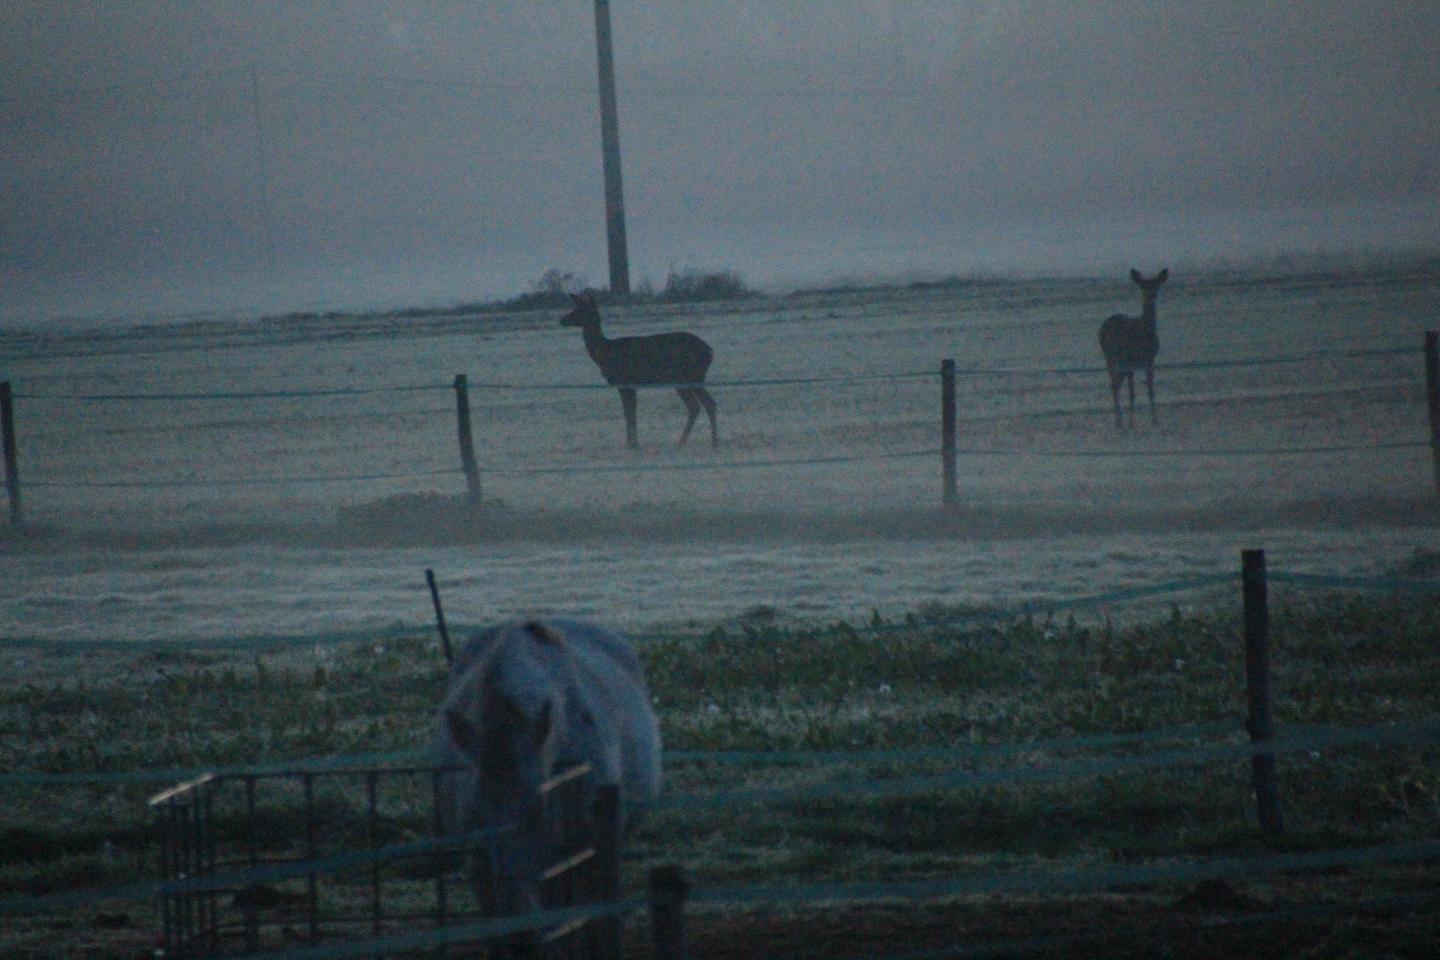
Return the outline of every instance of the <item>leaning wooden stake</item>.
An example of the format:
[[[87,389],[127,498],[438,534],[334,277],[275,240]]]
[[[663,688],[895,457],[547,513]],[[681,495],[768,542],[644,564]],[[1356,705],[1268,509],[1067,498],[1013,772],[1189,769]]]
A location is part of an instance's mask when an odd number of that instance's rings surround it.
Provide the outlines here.
[[[479,472],[475,457],[467,379],[465,375],[456,375],[454,383],[456,396],[458,437],[462,467],[466,479],[468,500],[472,506],[479,506],[481,502],[481,490]]]
[[[957,435],[955,377],[955,360],[943,359],[941,369],[942,403],[942,460],[943,492],[942,507],[945,513],[952,513],[958,506],[957,473],[956,459],[957,451]]]
[[[447,666],[453,665],[453,652],[436,580],[433,569],[427,568],[425,572],[428,585],[436,618],[438,631],[442,641],[444,655]]]
[[[685,929],[685,903],[690,888],[680,865],[664,865],[651,869],[649,876],[649,892],[654,944],[654,957],[658,960],[684,960],[688,952]]]
[[[1255,746],[1270,744],[1274,735],[1270,696],[1268,636],[1268,593],[1264,550],[1247,550],[1242,553],[1243,620],[1246,651],[1246,670],[1249,713],[1246,727]],[[1262,832],[1268,837],[1278,840],[1284,833],[1279,802],[1274,752],[1256,751],[1252,756],[1252,778]]]
[[[1426,331],[1424,337],[1424,351],[1427,398],[1432,456],[1433,477],[1437,492],[1440,492],[1440,334],[1435,331]]]
[[[3,453],[5,483],[9,506],[9,515],[11,523],[16,526],[22,525],[22,518],[13,404],[13,400],[10,382],[0,382],[0,447]]]

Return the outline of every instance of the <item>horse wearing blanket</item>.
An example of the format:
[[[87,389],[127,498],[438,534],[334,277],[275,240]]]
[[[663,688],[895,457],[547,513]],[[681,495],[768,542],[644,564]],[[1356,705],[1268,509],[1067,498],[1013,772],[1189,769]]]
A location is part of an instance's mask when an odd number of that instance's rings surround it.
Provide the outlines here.
[[[588,762],[583,809],[592,811],[595,791],[602,786],[619,787],[618,831],[635,820],[641,808],[659,794],[661,749],[657,722],[651,709],[642,666],[625,639],[596,626],[567,618],[509,622],[476,635],[460,651],[452,664],[448,691],[439,713],[436,751],[439,764],[461,768],[441,774],[440,799],[441,826],[449,833],[513,826],[493,840],[493,889],[484,870],[475,870],[476,895],[506,916],[541,909],[539,875],[557,859],[552,824],[546,824],[541,785],[562,769]]]

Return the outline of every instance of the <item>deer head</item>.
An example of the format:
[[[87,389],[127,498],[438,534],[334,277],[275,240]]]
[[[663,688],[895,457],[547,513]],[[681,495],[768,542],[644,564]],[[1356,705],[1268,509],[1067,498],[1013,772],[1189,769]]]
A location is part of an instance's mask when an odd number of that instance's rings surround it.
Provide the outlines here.
[[[1141,288],[1143,299],[1148,302],[1155,300],[1158,294],[1158,288],[1168,280],[1168,268],[1164,268],[1151,279],[1145,278],[1138,270],[1132,269],[1130,273],[1132,281]]]
[[[597,299],[592,291],[581,294],[571,294],[573,309],[559,320],[562,327],[583,327],[592,321],[599,321],[598,304]]]

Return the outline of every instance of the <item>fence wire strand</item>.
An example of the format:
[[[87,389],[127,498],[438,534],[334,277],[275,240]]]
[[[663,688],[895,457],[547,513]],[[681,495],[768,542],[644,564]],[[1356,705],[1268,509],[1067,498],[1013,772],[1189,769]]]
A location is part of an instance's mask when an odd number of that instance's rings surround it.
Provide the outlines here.
[[[307,390],[123,393],[15,393],[17,399],[40,400],[70,400],[86,402],[126,401],[189,401],[347,396],[408,392],[452,390],[453,383],[391,385],[367,388],[343,388]],[[1186,361],[1156,365],[1156,371],[1175,371],[1249,367],[1420,354],[1419,348],[1397,346],[1356,350],[1322,351],[1264,357]],[[900,371],[819,376],[716,380],[692,383],[636,384],[635,389],[673,389],[703,386],[734,388],[931,379],[938,376],[938,371]],[[1058,367],[956,367],[955,375],[969,377],[1099,374],[1107,372],[1104,366],[1064,366]],[[605,383],[530,383],[514,381],[470,381],[469,390],[550,391],[614,390],[616,385]]]
[[[262,634],[239,637],[219,637],[200,640],[67,640],[0,636],[0,649],[42,648],[55,652],[98,650],[143,652],[156,649],[221,650],[298,649],[308,647],[321,649],[339,644],[381,642],[432,635],[434,625],[398,623],[385,628],[334,631],[306,634]],[[842,624],[816,628],[820,633],[831,631],[870,635],[902,631],[970,628],[1044,614],[1124,603],[1142,599],[1238,582],[1238,573],[1220,573],[1121,589],[1077,597],[1036,600],[1005,608],[957,616],[860,625]],[[450,624],[450,630],[457,635],[472,635],[484,631],[484,625]],[[637,633],[629,635],[639,644],[671,639],[673,635]]]
[[[356,482],[457,475],[463,472],[460,468],[440,468],[427,471],[411,471],[396,473],[340,474],[282,477],[224,478],[199,478],[164,481],[71,481],[47,479],[27,480],[25,486],[41,488],[120,489],[150,489],[207,487],[278,486],[297,484]]]
[[[866,797],[1066,779],[1111,774],[1138,768],[1158,768],[1241,759],[1261,754],[1277,754],[1368,745],[1401,745],[1440,740],[1440,721],[1353,728],[1313,727],[1271,741],[1218,745],[1129,756],[1097,758],[1009,770],[981,771],[969,770],[934,776],[744,791],[664,799],[650,806],[656,810],[745,805],[762,802]],[[698,900],[711,903],[782,902],[822,902],[951,896],[969,893],[1034,892],[1066,872],[1045,872],[1034,875],[1004,872],[942,881],[895,881],[861,884],[840,883],[731,888],[705,891]],[[247,873],[141,883],[36,896],[24,895],[0,900],[0,915],[68,908],[101,901],[142,898],[169,892],[216,890],[242,880],[261,882]],[[465,844],[470,838],[441,837],[406,844],[263,868],[263,881],[329,872]],[[1328,850],[1301,856],[1301,862],[1283,856],[1257,862],[1282,864],[1273,870],[1305,869],[1306,858],[1314,858],[1317,867],[1410,858],[1408,851],[1424,849],[1423,859],[1440,855],[1440,840],[1383,845],[1364,851]],[[1105,869],[1073,872],[1078,877],[1100,876],[1071,886],[1062,881],[1055,889],[1088,889],[1119,884],[1169,882],[1180,879],[1206,879],[1214,867],[1204,863],[1120,868],[1122,872],[1135,870],[1149,879],[1115,879]],[[1221,864],[1253,861],[1215,861]]]

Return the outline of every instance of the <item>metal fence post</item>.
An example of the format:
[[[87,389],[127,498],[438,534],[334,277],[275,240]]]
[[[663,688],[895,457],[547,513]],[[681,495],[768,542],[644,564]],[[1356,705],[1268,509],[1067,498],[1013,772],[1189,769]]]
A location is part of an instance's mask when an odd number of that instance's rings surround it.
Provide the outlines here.
[[[1264,550],[1245,550],[1242,554],[1242,586],[1248,708],[1247,729],[1255,746],[1270,744],[1274,735],[1270,695],[1268,635],[1268,594]],[[1278,840],[1284,833],[1278,795],[1274,752],[1258,751],[1252,755],[1252,777],[1261,828],[1268,837]]]

